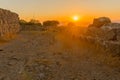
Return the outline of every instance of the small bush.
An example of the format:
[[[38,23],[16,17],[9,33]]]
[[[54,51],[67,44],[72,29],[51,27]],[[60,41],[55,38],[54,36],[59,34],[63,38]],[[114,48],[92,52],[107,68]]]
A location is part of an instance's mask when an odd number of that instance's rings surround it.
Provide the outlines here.
[[[59,25],[59,21],[51,20],[53,21],[44,21],[43,24],[44,27],[49,26],[58,26]]]

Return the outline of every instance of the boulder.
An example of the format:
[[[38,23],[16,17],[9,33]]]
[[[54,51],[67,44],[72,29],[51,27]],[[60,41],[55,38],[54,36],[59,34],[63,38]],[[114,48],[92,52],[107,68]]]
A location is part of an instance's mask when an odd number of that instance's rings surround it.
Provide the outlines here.
[[[109,23],[109,24],[103,26],[100,28],[107,32],[108,33],[105,35],[108,35],[112,37],[112,38],[108,40],[111,40],[115,41],[113,40],[120,41],[120,23]],[[112,32],[115,34],[113,35],[111,35],[110,32]],[[108,32],[106,31],[110,31]]]
[[[102,26],[101,25],[101,29],[108,30],[116,29],[120,29],[120,23],[108,23],[110,24],[106,24]]]
[[[120,29],[118,29],[117,32],[117,39],[120,43]]]
[[[103,40],[108,41],[120,41],[120,24],[118,23],[109,23],[107,24],[106,24],[100,27],[101,28],[93,27],[88,27],[86,34],[87,36],[91,36],[91,37]]]
[[[20,29],[19,20],[18,14],[15,13],[8,10],[2,9],[0,7],[0,37],[3,37],[13,35],[17,33],[17,31],[18,33]]]
[[[109,23],[111,23],[111,20],[107,17],[99,17],[101,18],[96,18],[93,20],[93,24],[89,25],[89,27],[95,27],[100,28],[100,27]]]
[[[95,44],[99,44],[106,49],[112,53],[120,55],[120,23],[107,23],[101,26],[100,25],[99,29],[97,23],[96,26],[94,21],[94,25],[93,23],[92,27],[88,27],[88,28],[85,35],[84,36],[88,39],[90,40],[86,40],[87,41],[91,41],[91,40],[94,41]],[[87,37],[92,37],[90,38],[89,38]],[[107,18],[106,21],[107,22]],[[92,40],[91,38],[92,38],[93,38]]]
[[[90,36],[96,39],[104,40],[108,40],[112,39],[114,35],[115,35],[114,30],[108,30],[110,29],[106,30],[99,28],[94,27],[90,27],[87,29],[86,36]]]
[[[116,55],[116,54],[119,55],[120,55],[120,43],[118,42],[116,42],[112,41],[111,43],[111,41],[106,44],[107,45],[107,49],[112,53]]]

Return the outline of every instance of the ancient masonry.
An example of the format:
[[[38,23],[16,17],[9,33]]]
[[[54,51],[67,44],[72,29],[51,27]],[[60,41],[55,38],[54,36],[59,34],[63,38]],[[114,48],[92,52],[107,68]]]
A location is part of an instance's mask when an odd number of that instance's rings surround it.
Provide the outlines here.
[[[17,34],[15,33],[19,32],[20,27],[19,23],[19,19],[18,14],[12,12],[8,10],[5,10],[0,8],[0,37],[7,36],[8,35]]]
[[[91,43],[99,44],[106,48],[107,49],[111,50],[109,51],[115,54],[119,54],[120,56],[120,23],[112,23],[110,19],[107,17],[99,17],[101,18],[97,18],[93,20],[93,24],[89,25],[87,30],[84,36],[80,36],[80,38],[86,40],[84,41],[89,41]]]

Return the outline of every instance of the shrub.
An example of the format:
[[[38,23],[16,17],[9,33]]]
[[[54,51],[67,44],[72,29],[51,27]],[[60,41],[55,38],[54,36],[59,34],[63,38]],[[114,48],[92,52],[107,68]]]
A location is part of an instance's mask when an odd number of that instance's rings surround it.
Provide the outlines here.
[[[45,21],[43,22],[43,26],[58,26],[59,25],[59,21],[51,20],[53,21]]]

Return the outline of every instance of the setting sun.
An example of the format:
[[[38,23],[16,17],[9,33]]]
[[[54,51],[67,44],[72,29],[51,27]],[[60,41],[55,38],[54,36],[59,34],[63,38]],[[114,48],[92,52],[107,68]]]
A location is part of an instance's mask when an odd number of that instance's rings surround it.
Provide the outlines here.
[[[78,16],[74,16],[71,18],[75,21],[77,21],[81,18]]]

